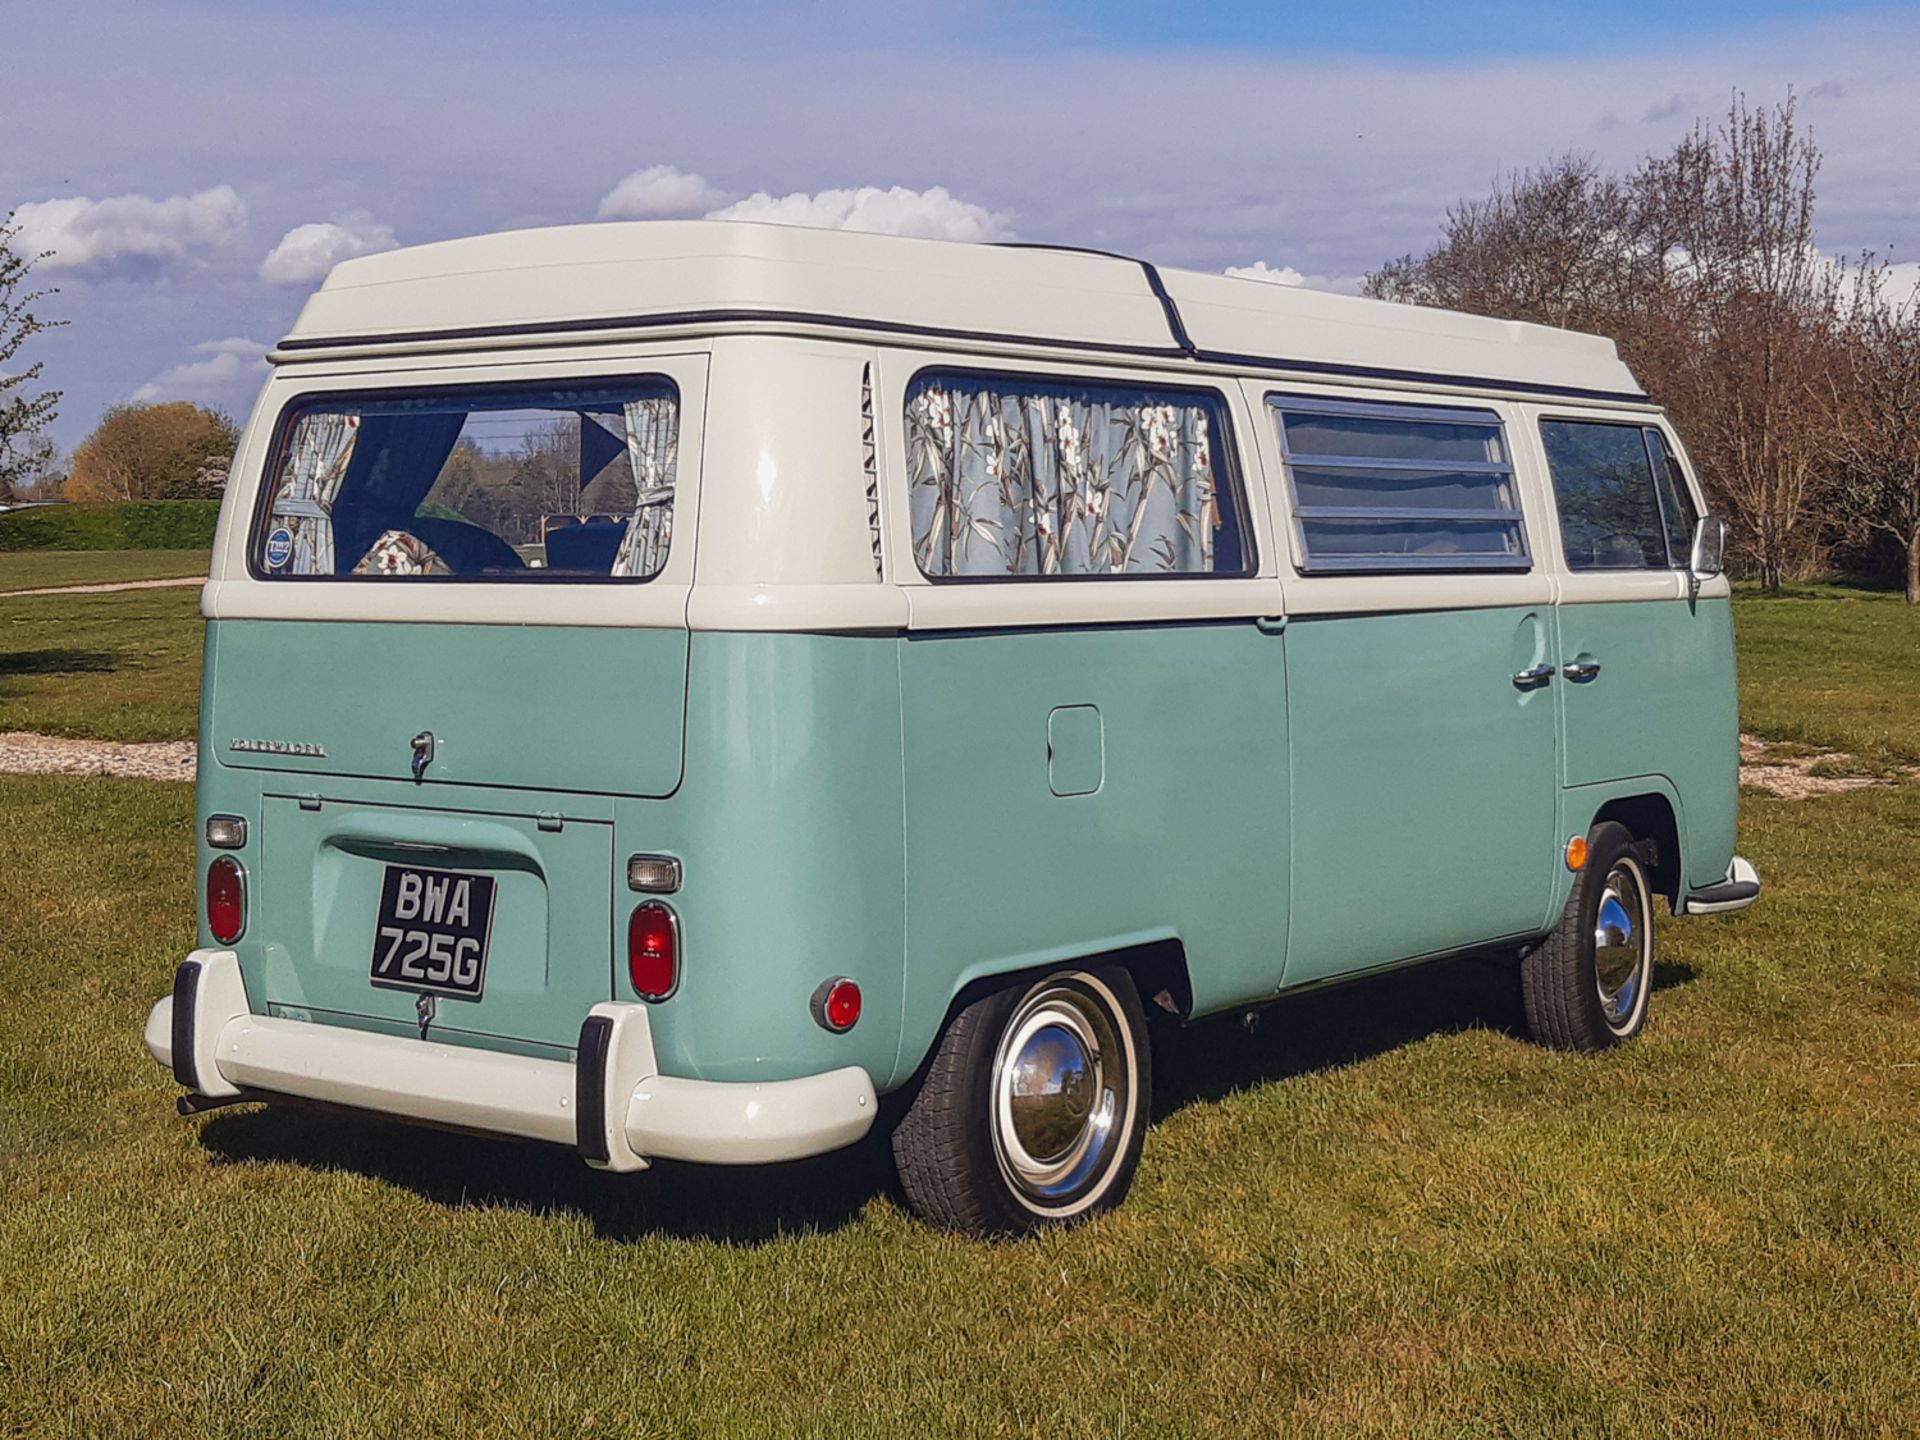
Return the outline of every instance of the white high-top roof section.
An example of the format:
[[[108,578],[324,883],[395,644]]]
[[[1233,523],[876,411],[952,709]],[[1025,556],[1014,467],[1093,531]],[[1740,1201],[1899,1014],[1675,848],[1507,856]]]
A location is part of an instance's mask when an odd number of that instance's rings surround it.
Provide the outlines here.
[[[1134,260],[1086,252],[981,245],[735,221],[668,221],[594,224],[499,233],[396,250],[340,263],[304,307],[287,340],[346,343],[457,332],[507,335],[522,329],[615,328],[622,319],[762,320],[781,315],[818,324],[997,337],[1040,344],[1177,353],[1163,308]],[[1545,327],[1164,267],[1159,272],[1194,345],[1202,351],[1327,366],[1486,379],[1521,386],[1638,395],[1640,388],[1608,339]]]

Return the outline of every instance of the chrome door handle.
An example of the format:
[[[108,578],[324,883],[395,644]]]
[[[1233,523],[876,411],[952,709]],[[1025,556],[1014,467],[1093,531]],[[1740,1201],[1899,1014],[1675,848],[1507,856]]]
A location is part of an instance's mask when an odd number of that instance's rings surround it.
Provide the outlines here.
[[[1592,680],[1600,674],[1602,666],[1596,661],[1585,662],[1573,661],[1562,666],[1562,672],[1569,681],[1580,683]]]
[[[1536,689],[1548,683],[1556,673],[1555,666],[1548,664],[1538,664],[1512,675],[1512,682],[1518,688],[1524,690]]]

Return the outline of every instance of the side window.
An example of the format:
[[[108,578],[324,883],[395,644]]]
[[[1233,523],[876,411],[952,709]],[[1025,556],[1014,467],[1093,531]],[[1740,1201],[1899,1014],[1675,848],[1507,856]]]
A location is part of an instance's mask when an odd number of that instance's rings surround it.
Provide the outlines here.
[[[905,396],[905,430],[915,559],[929,578],[1246,575],[1251,568],[1224,404],[1215,392],[1050,381],[974,371],[918,375]]]
[[[1654,459],[1660,499],[1667,529],[1669,564],[1674,568],[1685,569],[1690,565],[1692,538],[1700,517],[1679,460],[1659,430],[1649,427],[1646,432],[1649,447]]]
[[[1528,570],[1530,559],[1510,457],[1498,415],[1487,410],[1331,401],[1304,397],[1269,396],[1282,444],[1303,560],[1307,573],[1347,571]]]
[[[1636,424],[1542,420],[1541,430],[1560,515],[1560,525],[1568,566],[1575,570],[1665,569],[1674,564],[1662,515],[1661,478],[1657,479],[1649,441],[1656,434]],[[1682,539],[1675,541],[1683,552],[1688,542]]]

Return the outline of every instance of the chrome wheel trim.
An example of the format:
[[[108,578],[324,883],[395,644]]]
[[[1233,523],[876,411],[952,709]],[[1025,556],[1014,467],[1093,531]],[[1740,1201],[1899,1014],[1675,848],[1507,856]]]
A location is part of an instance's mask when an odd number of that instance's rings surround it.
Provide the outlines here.
[[[1050,979],[1024,996],[1005,1027],[992,1064],[989,1117],[994,1153],[1002,1175],[1021,1202],[1033,1210],[1057,1216],[1071,1214],[1094,1203],[1110,1184],[1131,1132],[1136,1104],[1133,1038],[1110,991],[1090,975]]]
[[[1593,939],[1593,955],[1596,989],[1606,1023],[1615,1033],[1623,1034],[1633,1029],[1646,1005],[1651,982],[1652,944],[1651,900],[1645,874],[1637,860],[1623,856],[1608,872],[1597,908]]]

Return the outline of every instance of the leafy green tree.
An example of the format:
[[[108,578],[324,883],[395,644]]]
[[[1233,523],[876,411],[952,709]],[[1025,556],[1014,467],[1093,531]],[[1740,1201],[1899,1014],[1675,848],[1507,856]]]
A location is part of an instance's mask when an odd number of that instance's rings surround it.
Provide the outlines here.
[[[39,256],[18,254],[12,243],[18,233],[10,212],[0,219],[0,504],[12,501],[14,484],[25,479],[41,465],[45,443],[39,433],[56,417],[60,391],[32,391],[44,368],[39,361],[15,371],[13,360],[36,334],[65,322],[40,320],[32,308],[55,291],[28,289],[28,277]]]

